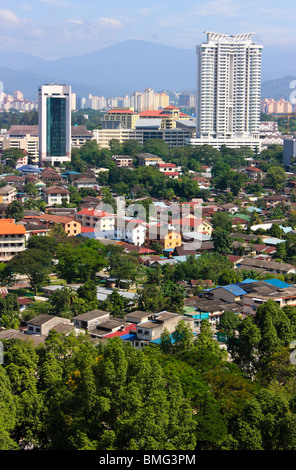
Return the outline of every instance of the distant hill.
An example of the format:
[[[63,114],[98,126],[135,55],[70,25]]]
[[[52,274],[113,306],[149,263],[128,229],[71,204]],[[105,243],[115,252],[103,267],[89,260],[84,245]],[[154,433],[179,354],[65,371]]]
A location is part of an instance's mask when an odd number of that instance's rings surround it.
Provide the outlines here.
[[[286,100],[289,100],[291,92],[292,92],[292,88],[290,88],[290,83],[294,80],[296,80],[296,76],[288,75],[288,76],[263,82],[261,89],[261,94],[262,98],[273,98],[276,100],[283,98]]]
[[[85,96],[89,93],[94,95],[107,97],[122,96],[151,87],[156,91],[166,90],[171,91],[194,90],[196,86],[196,57],[195,48],[189,49],[181,49],[143,41],[129,40],[105,48],[93,53],[72,57],[67,57],[56,60],[45,60],[30,54],[14,53],[0,53],[0,79],[4,84],[4,91],[10,93],[18,89],[23,91],[25,97],[36,101],[38,94],[38,86],[43,83],[55,82],[72,84],[72,89],[79,96]],[[291,60],[296,54],[293,50],[284,55],[282,49],[268,47],[264,48],[262,72],[262,97],[278,99],[282,98],[289,99],[290,92],[289,85],[296,75],[296,61]],[[281,76],[285,78],[275,78]]]
[[[44,60],[29,54],[0,54],[0,64],[4,67],[22,73],[14,76],[13,82],[20,90],[24,90],[22,75],[25,71],[25,76],[38,74],[40,78],[44,77],[45,82],[52,81],[70,83],[77,94],[85,96],[88,92],[100,96],[120,96],[132,93],[137,90],[142,91],[149,86],[156,91],[161,90],[171,90],[194,89],[196,80],[196,66],[195,49],[187,50],[141,41],[130,40],[103,49],[93,53],[75,57],[68,57],[56,60]],[[6,75],[2,75],[0,69],[0,79],[4,84],[4,90],[11,90],[12,86]],[[36,80],[33,78],[29,94],[37,96]]]

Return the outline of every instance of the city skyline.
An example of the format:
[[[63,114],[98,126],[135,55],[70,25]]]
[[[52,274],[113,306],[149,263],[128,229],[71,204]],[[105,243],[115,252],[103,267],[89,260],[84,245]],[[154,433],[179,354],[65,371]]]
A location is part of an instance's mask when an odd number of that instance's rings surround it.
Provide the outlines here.
[[[291,0],[285,0],[284,5],[272,0],[267,3],[265,0],[241,2],[233,0],[188,1],[184,3],[164,1],[160,3],[155,1],[138,3],[133,0],[124,5],[116,0],[111,4],[94,2],[94,0],[85,0],[82,10],[79,0],[14,0],[13,5],[7,0],[2,0],[0,11],[0,44],[3,52],[23,52],[47,59],[54,59],[94,52],[107,46],[131,39],[141,40],[188,49],[193,48],[202,41],[204,30],[208,30],[228,34],[237,34],[243,31],[254,32],[256,42],[260,42],[265,46],[270,46],[290,50],[296,43],[296,33],[294,29],[295,15]]]

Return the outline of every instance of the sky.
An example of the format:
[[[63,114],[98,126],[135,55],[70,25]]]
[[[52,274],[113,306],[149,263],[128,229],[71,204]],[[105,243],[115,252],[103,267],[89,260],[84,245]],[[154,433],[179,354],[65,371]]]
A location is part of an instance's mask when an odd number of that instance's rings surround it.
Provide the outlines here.
[[[230,34],[253,32],[256,42],[268,46],[281,46],[285,50],[296,46],[296,30],[295,26],[296,12],[294,0],[151,0],[147,1],[139,0],[114,0],[108,1],[94,0],[14,0],[0,0],[0,52],[22,52],[32,54],[45,59],[54,59],[94,52],[107,46],[131,39],[142,40],[185,49],[193,49],[205,39],[204,30]]]

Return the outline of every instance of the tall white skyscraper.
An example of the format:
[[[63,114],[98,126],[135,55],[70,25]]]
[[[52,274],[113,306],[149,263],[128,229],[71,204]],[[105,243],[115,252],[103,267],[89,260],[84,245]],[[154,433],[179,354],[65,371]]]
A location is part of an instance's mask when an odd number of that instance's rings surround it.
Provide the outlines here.
[[[208,144],[218,149],[222,144],[233,148],[245,146],[260,149],[259,131],[260,111],[261,76],[261,64],[262,46],[254,43],[252,37],[252,33],[230,35],[207,32],[207,39],[203,44],[196,47],[197,57],[197,91],[196,112],[197,116],[196,139],[191,140],[192,145],[201,145]]]
[[[59,84],[47,84],[39,87],[39,97],[38,106],[39,110],[38,114],[39,118],[39,165],[42,166],[45,162],[49,162],[55,166],[59,166],[63,162],[71,161],[71,86]]]

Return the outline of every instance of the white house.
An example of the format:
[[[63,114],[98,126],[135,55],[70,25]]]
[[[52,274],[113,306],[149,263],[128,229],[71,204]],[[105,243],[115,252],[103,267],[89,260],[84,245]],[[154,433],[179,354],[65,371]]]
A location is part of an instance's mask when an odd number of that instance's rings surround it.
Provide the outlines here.
[[[115,226],[114,235],[115,238],[135,245],[140,246],[144,245],[146,234],[146,222],[140,219],[128,218],[118,218]]]
[[[43,197],[47,205],[50,206],[56,204],[62,204],[64,199],[68,204],[70,201],[70,192],[66,189],[60,186],[54,186],[43,190]]]

